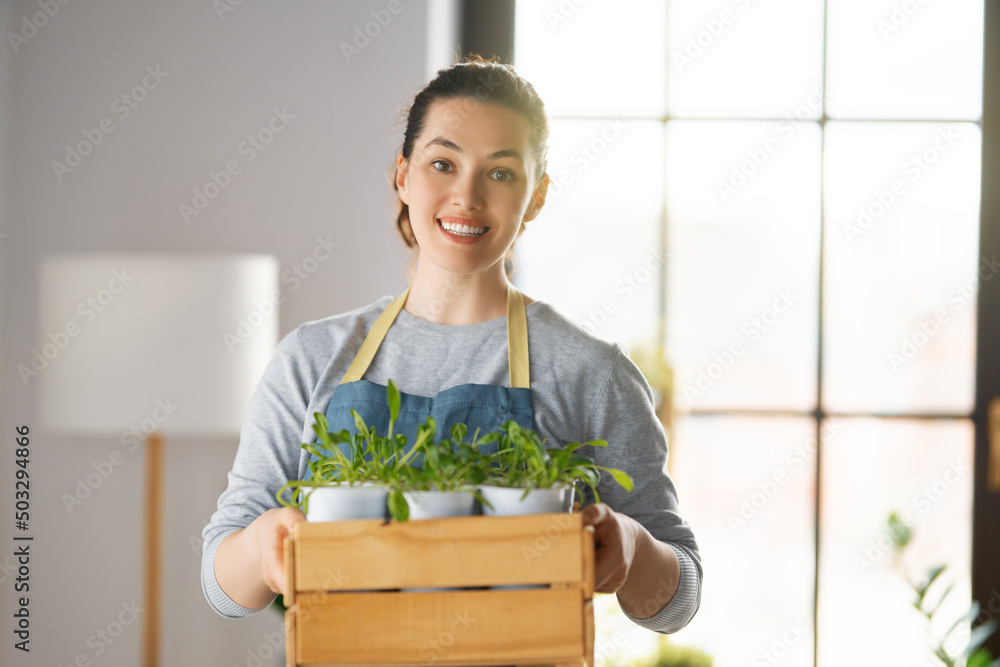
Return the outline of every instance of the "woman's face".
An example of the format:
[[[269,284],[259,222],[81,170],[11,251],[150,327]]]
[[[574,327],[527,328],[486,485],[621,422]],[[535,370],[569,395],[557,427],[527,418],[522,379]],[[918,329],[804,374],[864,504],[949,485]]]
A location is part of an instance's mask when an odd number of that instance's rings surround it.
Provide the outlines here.
[[[539,183],[529,141],[530,128],[526,119],[516,112],[493,104],[482,104],[471,98],[457,98],[431,102],[422,134],[417,137],[409,160],[398,156],[397,185],[400,199],[409,206],[410,223],[420,251],[420,262],[428,261],[447,271],[464,274],[471,274],[494,270],[503,274],[503,258],[515,239],[522,223],[534,219],[544,202],[547,178]]]

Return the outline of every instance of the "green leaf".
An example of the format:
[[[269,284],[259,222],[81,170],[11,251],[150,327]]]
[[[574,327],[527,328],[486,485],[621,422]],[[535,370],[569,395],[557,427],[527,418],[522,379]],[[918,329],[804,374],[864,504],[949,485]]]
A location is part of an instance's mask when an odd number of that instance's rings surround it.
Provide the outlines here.
[[[599,466],[594,466],[600,469],[610,473],[617,483],[628,492],[632,492],[634,489],[634,480],[628,474],[621,470]]]
[[[997,620],[993,620],[977,627],[971,631],[968,645],[961,655],[965,656],[969,656],[978,650],[983,644],[988,639],[996,632],[999,623]]]
[[[329,430],[329,424],[324,414],[319,412],[315,412],[314,415],[315,425],[317,426],[325,432]]]
[[[949,594],[955,586],[957,582],[951,582],[946,588],[944,592],[940,595],[936,604],[926,612],[929,617],[933,617],[935,615],[947,598]]]
[[[935,652],[935,656],[939,658],[947,667],[955,667],[955,661],[947,654],[943,648],[938,648]]]
[[[939,576],[947,569],[947,565],[941,565],[929,570],[925,578],[925,583],[916,587],[915,588],[918,595],[918,608],[922,608],[922,603],[930,587]]]
[[[388,508],[391,516],[398,521],[407,521],[409,517],[409,507],[405,497],[400,489],[394,488],[389,494],[387,500]]]
[[[387,393],[387,400],[390,414],[389,431],[388,437],[391,438],[393,426],[398,417],[400,406],[400,392],[394,382],[390,379],[388,382]]]
[[[966,663],[966,667],[990,667],[991,657],[991,652],[987,649],[980,649],[971,655]]]
[[[305,450],[312,455],[316,456],[321,459],[329,458],[330,454],[328,449],[326,454],[322,450],[311,443],[302,443],[301,447]]]
[[[329,432],[328,434],[333,444],[337,444],[350,443],[352,439],[350,432],[346,429],[343,429],[337,432]]]
[[[958,626],[962,624],[963,622],[971,624],[972,622],[979,614],[980,607],[978,601],[972,599],[971,603],[971,607],[968,613],[957,619],[944,635],[946,637],[952,634]]]
[[[353,416],[357,430],[364,440],[370,442],[371,440],[371,435],[367,426],[358,412],[352,409],[350,414]]]
[[[330,486],[329,481],[319,480],[291,480],[284,485],[276,492],[275,496],[279,503],[287,507],[301,508],[305,512],[308,495],[303,495],[306,489],[312,490],[312,489],[324,486]],[[287,501],[283,498],[285,491],[291,489],[290,499]]]
[[[893,511],[888,520],[888,531],[892,538],[894,547],[897,552],[901,552],[908,544],[912,536],[912,532],[908,526],[901,521],[897,513]]]

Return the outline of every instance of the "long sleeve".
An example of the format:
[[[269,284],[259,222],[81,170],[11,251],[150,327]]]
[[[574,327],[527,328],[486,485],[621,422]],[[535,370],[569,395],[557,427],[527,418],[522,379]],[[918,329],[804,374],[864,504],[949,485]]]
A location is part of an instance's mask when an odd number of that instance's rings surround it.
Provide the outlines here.
[[[298,331],[293,331],[280,342],[251,399],[241,432],[239,448],[232,469],[228,475],[228,486],[219,498],[218,507],[203,532],[202,585],[206,598],[214,610],[222,616],[235,618],[261,611],[243,607],[235,602],[219,587],[214,570],[215,554],[222,541],[230,534],[245,527],[266,510],[279,506],[274,494],[287,480],[298,478],[302,453],[299,438],[315,379],[306,377],[308,367],[303,361]]]
[[[586,449],[599,465],[625,470],[634,478],[635,487],[632,493],[625,492],[609,475],[603,475],[597,489],[603,502],[638,521],[658,540],[670,546],[677,556],[680,566],[680,579],[674,598],[648,619],[629,618],[642,627],[662,633],[672,633],[681,629],[692,619],[700,605],[702,569],[698,547],[692,530],[680,514],[676,489],[666,470],[668,451],[665,433],[655,411],[652,393],[638,368],[620,349],[605,380],[596,403],[591,409],[586,431],[588,440],[604,439],[609,446]]]

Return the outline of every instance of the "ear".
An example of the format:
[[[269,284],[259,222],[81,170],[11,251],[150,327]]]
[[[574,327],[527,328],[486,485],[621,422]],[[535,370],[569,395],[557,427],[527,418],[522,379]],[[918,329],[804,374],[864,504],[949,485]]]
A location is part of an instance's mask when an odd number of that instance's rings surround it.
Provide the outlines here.
[[[532,195],[531,201],[522,219],[522,224],[529,222],[536,218],[544,205],[546,200],[547,189],[550,181],[549,177],[546,173],[540,181]]]
[[[397,154],[395,182],[400,200],[405,204],[409,205],[408,182],[408,161],[403,156],[401,151]]]

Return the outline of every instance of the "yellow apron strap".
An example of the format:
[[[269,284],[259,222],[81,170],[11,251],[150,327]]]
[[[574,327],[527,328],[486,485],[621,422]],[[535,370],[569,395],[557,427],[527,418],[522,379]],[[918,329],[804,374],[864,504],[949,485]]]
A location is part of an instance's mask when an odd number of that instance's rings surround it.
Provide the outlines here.
[[[512,284],[508,282],[507,289],[507,317],[509,372],[510,388],[529,388],[530,384],[527,323],[524,303],[522,295]]]
[[[378,317],[366,337],[340,384],[344,384],[355,381],[360,380],[368,368],[379,348],[390,327],[405,303],[409,291],[408,287],[405,292],[392,301]]]
[[[510,383],[511,388],[519,387],[526,388],[530,387],[527,324],[523,296],[508,282],[507,293],[507,314],[508,348]],[[405,292],[392,301],[378,317],[366,337],[340,384],[344,384],[360,380],[367,370],[392,324],[402,309],[409,292],[408,287]]]

